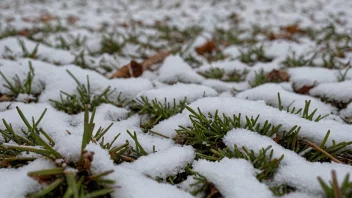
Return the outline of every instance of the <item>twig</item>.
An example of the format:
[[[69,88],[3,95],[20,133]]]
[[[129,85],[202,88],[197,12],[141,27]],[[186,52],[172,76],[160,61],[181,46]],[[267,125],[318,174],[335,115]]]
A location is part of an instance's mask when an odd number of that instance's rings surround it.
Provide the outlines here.
[[[322,153],[328,157],[333,161],[337,163],[339,163],[343,164],[344,163],[334,157],[324,150],[312,142],[305,140],[304,140],[307,144],[316,150]]]
[[[334,192],[334,198],[342,198],[341,191],[339,187],[337,179],[336,172],[334,169],[332,172],[332,180],[334,181],[332,181]]]

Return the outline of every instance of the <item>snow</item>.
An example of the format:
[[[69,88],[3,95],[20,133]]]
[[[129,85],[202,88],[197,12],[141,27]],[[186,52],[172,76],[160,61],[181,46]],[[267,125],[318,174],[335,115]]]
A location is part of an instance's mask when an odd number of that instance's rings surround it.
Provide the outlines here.
[[[175,175],[182,172],[187,164],[192,162],[195,156],[194,149],[190,146],[181,147],[179,146],[174,146],[169,149],[151,154],[147,156],[142,156],[136,161],[130,164],[126,163],[121,164],[120,166],[128,168],[133,169],[144,174],[153,178],[161,178],[166,179],[166,177]]]
[[[203,81],[203,77],[199,75],[194,71],[192,69],[181,57],[176,55],[177,56],[170,56],[165,59],[163,64],[162,65],[159,70],[159,75],[158,79],[162,82],[169,83],[175,83],[179,81],[181,82],[188,83],[200,83]]]
[[[18,40],[22,40],[24,43],[24,45],[29,53],[31,54],[34,50],[36,46],[36,43],[26,38],[20,38],[11,37],[0,40],[0,53],[3,54],[12,55],[19,58],[23,56],[24,55],[21,46]],[[39,59],[43,60],[47,60],[49,62],[57,64],[68,64],[73,62],[74,60],[74,55],[67,51],[55,49],[49,47],[42,44],[41,43],[38,47],[37,55]],[[8,48],[11,51],[7,51]]]
[[[17,169],[0,169],[0,173],[1,177],[0,176],[1,190],[1,196],[7,197],[20,198],[25,197],[28,193],[35,192],[41,189],[42,185],[38,185],[37,181],[27,176],[28,172],[40,170],[44,169],[55,168],[54,164],[50,160],[39,159],[34,161],[27,165]]]
[[[341,110],[340,112],[340,116],[345,119],[348,120],[350,121],[348,122],[352,122],[352,103],[350,103],[346,108]]]
[[[260,182],[256,179],[257,170],[246,160],[225,158],[216,162],[207,161],[196,155],[201,149],[187,145],[181,145],[174,139],[180,126],[186,127],[191,126],[190,113],[187,109],[160,122],[147,131],[142,125],[149,115],[137,113],[131,104],[142,96],[162,103],[166,100],[172,105],[185,99],[190,108],[195,110],[199,107],[205,115],[216,112],[230,116],[241,114],[241,123],[245,124],[245,117],[254,118],[260,115],[258,122],[262,125],[266,120],[276,126],[282,124],[279,134],[296,126],[300,127],[299,137],[319,145],[323,141],[327,131],[331,132],[326,145],[352,140],[352,70],[349,65],[337,67],[338,62],[333,62],[334,68],[312,65],[304,65],[297,67],[286,67],[283,63],[287,57],[310,57],[317,53],[315,64],[322,64],[324,53],[342,53],[333,61],[350,62],[352,57],[350,46],[345,38],[339,40],[338,36],[327,39],[320,33],[314,41],[311,31],[306,29],[331,31],[327,25],[333,24],[335,33],[350,35],[352,26],[352,2],[340,0],[292,1],[287,0],[217,1],[210,0],[140,1],[121,0],[89,1],[73,0],[69,1],[1,0],[0,5],[0,70],[13,85],[15,76],[23,85],[29,71],[29,61],[33,66],[35,73],[30,93],[11,94],[4,79],[0,76],[0,120],[5,119],[20,136],[27,128],[16,111],[17,105],[29,121],[38,119],[46,108],[46,113],[39,125],[55,142],[55,148],[64,158],[55,160],[56,164],[38,154],[22,152],[18,156],[39,158],[18,167],[6,167],[0,159],[0,197],[25,197],[32,192],[37,192],[45,186],[26,175],[30,171],[56,167],[63,162],[76,163],[80,156],[84,123],[84,112],[71,115],[54,108],[53,100],[60,100],[60,90],[69,94],[78,94],[76,81],[66,71],[71,72],[81,84],[86,85],[89,77],[91,96],[99,94],[109,86],[112,92],[109,96],[110,101],[116,101],[118,96],[127,103],[118,107],[113,104],[102,104],[96,107],[94,135],[99,127],[106,128],[112,123],[111,129],[104,135],[104,143],[112,142],[119,135],[111,146],[117,147],[129,142],[129,146],[136,150],[136,144],[128,133],[135,134],[148,155],[138,157],[132,162],[114,163],[107,150],[92,141],[85,149],[94,153],[91,170],[94,175],[110,170],[115,171],[103,178],[114,180],[117,187],[111,197],[194,197],[192,193],[198,186],[191,185],[198,181],[186,172],[186,167],[191,168],[206,177],[224,197],[274,197],[269,187],[284,184],[294,187],[297,191],[281,196],[285,198],[308,197],[324,197],[324,192],[317,180],[318,176],[327,182],[331,179],[331,171],[336,170],[339,183],[351,170],[351,166],[346,164],[310,162],[292,151],[284,148],[268,137],[240,128],[230,130],[222,140],[231,149],[234,144],[258,151],[263,147],[272,146],[274,157],[284,156],[279,168],[271,180]],[[159,53],[165,51],[172,53],[164,61],[153,65],[138,78],[108,78],[132,60],[142,63],[146,58]],[[307,100],[311,101],[310,112],[317,108],[315,118],[319,115],[328,115],[317,123],[279,109],[277,93],[280,93],[282,106],[303,108]],[[240,54],[253,47],[263,46],[266,55],[274,59],[270,62],[257,62],[252,65],[240,62]],[[288,82],[268,83],[252,88],[256,75],[263,70],[265,76],[275,69],[289,74]],[[214,40],[217,50],[200,56],[195,49],[210,40]],[[289,39],[269,39],[270,34],[287,34],[284,29],[295,24],[300,32],[288,33]],[[213,68],[223,69],[225,77],[219,79],[206,78],[204,73]],[[242,74],[240,82],[227,82],[226,76],[236,71]],[[39,43],[36,56],[30,58],[24,54],[20,44],[21,39],[30,54]],[[106,35],[119,43],[106,43],[111,51],[104,50],[102,41]],[[0,144],[4,146],[16,144],[0,135]],[[313,88],[303,95],[294,92],[305,86]],[[56,18],[48,21],[42,18],[44,14]],[[82,52],[84,64],[80,64],[77,58]],[[196,197],[207,197],[206,192],[200,192]],[[68,17],[76,17],[77,21],[69,22]],[[0,131],[5,129],[4,123],[0,121]],[[65,171],[77,171],[76,167],[70,167]],[[177,176],[175,185],[169,180]],[[60,38],[68,42],[66,47]],[[252,38],[257,41],[252,47]],[[319,44],[317,39],[324,39]]]
[[[326,104],[315,98],[310,96],[301,95],[284,90],[281,86],[276,84],[267,83],[262,85],[242,92],[236,95],[237,98],[257,101],[258,100],[263,100],[269,105],[279,108],[279,104],[278,93],[280,94],[281,104],[284,108],[285,111],[290,105],[290,109],[295,108],[297,110],[302,108],[301,116],[305,105],[305,101],[311,101],[310,106],[310,113],[317,109],[316,116],[321,115],[323,116],[327,114],[328,115],[332,113],[336,113],[337,110],[333,106]]]
[[[138,94],[136,98],[145,97],[147,97],[150,101],[155,99],[156,100],[162,103],[164,103],[166,98],[166,101],[170,103],[171,106],[173,103],[174,98],[176,103],[177,104],[186,99],[187,102],[192,102],[202,97],[215,96],[217,95],[217,92],[211,88],[202,85],[178,83],[173,85],[151,90],[144,91]]]
[[[337,71],[331,71],[330,69],[322,68],[302,67],[298,67],[300,68],[292,68],[288,69],[288,73],[290,76],[290,80],[293,84],[295,88],[295,89],[299,89],[303,87],[304,86],[315,86],[324,83],[328,83],[337,82],[338,80]]]
[[[346,103],[350,102],[352,99],[352,81],[349,80],[347,81],[332,83],[327,83],[319,85],[315,88],[311,89],[309,93],[313,96],[324,98],[328,100]]]
[[[227,134],[224,138],[224,143],[231,149],[235,143],[239,148],[245,146],[247,149],[251,149],[258,153],[260,149],[269,147],[270,145],[274,152],[272,158],[280,158],[282,154],[284,157],[280,164],[280,167],[274,177],[274,181],[279,184],[284,183],[297,188],[297,189],[306,191],[313,194],[318,194],[321,192],[321,188],[317,178],[319,176],[325,181],[329,181],[331,177],[331,171],[335,169],[340,186],[341,185],[345,175],[352,171],[352,167],[348,165],[342,164],[331,163],[309,162],[292,151],[285,149],[276,143],[272,139],[244,129],[235,129],[227,133]]]
[[[180,197],[181,198],[185,198],[192,197],[190,194],[175,187],[164,183],[159,183],[156,181],[149,178],[134,170],[119,166],[116,166],[114,170],[115,171],[111,177],[117,180],[116,185],[120,186],[113,194],[114,197],[131,198],[145,197],[156,198],[176,198]]]
[[[218,162],[211,162],[204,160],[200,160],[196,161],[193,165],[193,169],[200,174],[204,176],[211,182],[215,185],[217,189],[221,192],[224,197],[272,197],[271,193],[266,185],[258,181],[255,176],[256,171],[253,167],[248,161],[241,159],[231,159],[225,158]]]

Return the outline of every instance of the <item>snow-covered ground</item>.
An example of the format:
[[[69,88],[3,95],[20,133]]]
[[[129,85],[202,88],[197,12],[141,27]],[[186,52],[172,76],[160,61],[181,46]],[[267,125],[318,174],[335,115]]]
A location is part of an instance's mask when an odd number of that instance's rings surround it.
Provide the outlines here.
[[[352,172],[352,1],[334,0],[293,1],[289,0],[153,0],[1,0],[0,5],[0,147],[0,197],[26,197],[50,188],[57,178],[63,185],[48,192],[47,196],[63,196],[74,197],[67,174],[88,169],[90,176],[114,170],[102,178],[113,181],[104,186],[114,191],[102,197],[286,197],[329,197],[317,178],[321,178],[332,190],[340,188],[346,175]],[[80,167],[82,140],[86,130],[84,106],[88,102],[91,117],[95,108],[93,136],[88,138],[89,143],[84,149],[95,154],[88,167]],[[47,178],[27,176],[28,172],[54,168],[65,168],[65,173]],[[269,153],[264,161],[275,163],[260,167],[262,151],[269,147],[273,152],[270,162]],[[45,144],[60,154],[60,158],[41,152]],[[112,122],[110,129],[99,138],[95,134],[99,127],[107,129]],[[338,191],[347,197],[351,195],[351,179],[348,188]],[[44,139],[44,144],[30,134],[37,132]],[[35,123],[46,108],[45,114],[37,127]],[[336,179],[339,186],[332,187],[328,182]],[[110,148],[119,148],[118,159]],[[271,175],[267,173],[269,165],[275,168]],[[20,117],[18,107],[29,122]],[[227,152],[226,157],[220,155],[219,151]],[[30,150],[18,149],[22,146]]]

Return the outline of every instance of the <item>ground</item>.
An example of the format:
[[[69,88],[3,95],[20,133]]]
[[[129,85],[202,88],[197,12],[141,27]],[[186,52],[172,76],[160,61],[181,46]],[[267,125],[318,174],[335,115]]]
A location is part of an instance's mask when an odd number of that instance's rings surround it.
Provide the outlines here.
[[[352,197],[352,182],[349,178],[352,168],[352,12],[352,1],[338,0],[293,1],[289,0],[174,0],[1,0],[0,5],[0,136],[0,197],[245,197]]]

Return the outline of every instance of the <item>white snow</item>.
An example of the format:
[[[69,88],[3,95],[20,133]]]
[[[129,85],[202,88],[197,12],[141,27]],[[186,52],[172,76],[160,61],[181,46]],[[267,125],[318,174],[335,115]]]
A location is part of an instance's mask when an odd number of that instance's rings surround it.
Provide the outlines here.
[[[313,96],[319,97],[321,98],[325,98],[328,100],[346,103],[350,102],[352,99],[352,81],[349,80],[347,81],[332,83],[328,83],[319,85],[315,88],[311,89],[309,93]]]
[[[140,93],[135,98],[146,97],[151,101],[152,100],[156,100],[162,103],[164,103],[166,98],[166,101],[170,103],[171,106],[173,103],[174,98],[176,103],[177,104],[186,99],[187,102],[192,102],[202,97],[215,96],[217,95],[217,92],[211,88],[202,85],[178,83],[170,86],[166,86],[161,88],[144,91]]]
[[[192,193],[199,185],[190,185],[198,182],[189,174],[182,183],[174,184],[169,181],[171,177],[183,175],[187,165],[201,174],[218,189],[223,197],[274,197],[268,187],[283,184],[295,187],[297,191],[286,194],[282,198],[323,197],[324,193],[317,180],[318,176],[327,182],[331,179],[331,171],[336,170],[339,182],[351,171],[351,166],[345,164],[310,162],[294,152],[284,148],[269,138],[241,128],[230,130],[222,141],[230,148],[235,144],[258,152],[262,147],[272,146],[275,157],[285,156],[272,180],[260,182],[256,179],[257,170],[246,160],[225,158],[214,163],[195,156],[199,149],[188,145],[180,145],[174,139],[180,126],[186,127],[191,126],[190,113],[186,108],[182,112],[160,122],[147,133],[142,126],[148,115],[136,113],[129,103],[144,96],[163,103],[165,99],[172,105],[186,98],[188,106],[195,110],[199,107],[205,115],[216,112],[230,116],[241,114],[241,122],[245,124],[245,117],[254,118],[260,115],[258,122],[262,125],[266,120],[276,126],[282,124],[279,134],[300,125],[299,137],[313,142],[318,145],[323,141],[327,130],[331,132],[325,145],[332,146],[333,142],[352,141],[352,70],[349,65],[338,67],[339,63],[348,63],[352,57],[350,46],[345,38],[338,41],[334,35],[328,40],[319,32],[315,41],[311,38],[313,31],[305,29],[333,31],[340,34],[351,35],[352,23],[351,1],[339,0],[294,1],[286,0],[218,1],[209,0],[139,1],[122,0],[86,1],[76,0],[66,1],[44,0],[1,0],[0,5],[0,70],[13,85],[18,75],[21,85],[25,83],[31,61],[35,73],[30,93],[21,93],[14,95],[5,87],[6,81],[0,75],[0,131],[5,129],[2,119],[10,123],[17,134],[23,135],[22,131],[27,129],[16,109],[17,105],[29,121],[38,119],[42,112],[48,109],[39,126],[56,141],[54,147],[64,158],[54,161],[58,164],[66,161],[75,162],[79,159],[84,125],[84,112],[70,115],[56,109],[50,100],[60,100],[60,90],[69,94],[78,94],[76,81],[65,70],[69,70],[84,86],[89,75],[91,96],[99,94],[108,87],[114,92],[109,95],[110,101],[116,101],[118,96],[127,103],[119,107],[112,104],[101,104],[96,109],[94,134],[99,127],[106,128],[112,123],[110,130],[104,136],[104,143],[110,142],[119,135],[112,147],[124,145],[128,140],[130,146],[136,150],[135,142],[128,133],[136,134],[139,142],[148,155],[139,157],[130,163],[113,164],[108,151],[92,141],[85,149],[94,153],[91,170],[94,175],[111,169],[115,172],[104,177],[115,181],[116,190],[110,195],[114,197],[194,197]],[[25,197],[32,192],[37,192],[45,186],[26,175],[30,171],[56,167],[53,162],[33,153],[21,152],[18,156],[40,158],[20,167],[4,167],[0,159],[0,197]],[[108,79],[112,74],[132,60],[140,62],[161,51],[173,53],[161,63],[153,65],[138,78],[124,78]],[[311,57],[317,52],[315,64],[323,64],[324,53],[342,53],[334,62],[334,68],[311,65],[296,67],[286,67],[283,63],[287,57]],[[304,107],[305,101],[310,100],[310,112],[317,108],[316,115],[329,115],[318,122],[310,121],[278,109],[278,91],[283,106],[298,109]],[[258,62],[248,65],[240,61],[240,54],[253,47],[249,42],[255,38],[254,47],[263,46],[266,55],[274,59],[270,62]],[[280,83],[267,83],[252,88],[256,75],[262,71],[266,75],[275,69],[287,72],[290,80]],[[211,40],[215,42],[217,50],[204,55],[198,55],[195,49]],[[286,35],[284,29],[295,24],[301,33],[288,34],[292,39],[269,39],[270,34]],[[206,78],[204,73],[213,68],[223,69],[225,78],[217,79]],[[21,39],[30,54],[39,43],[36,56],[30,58],[24,54],[19,42]],[[228,82],[226,77],[234,71],[242,74],[240,82]],[[304,86],[312,86],[308,94],[303,95],[294,92]],[[0,145],[16,144],[3,138],[0,134]],[[102,43],[104,37],[111,38],[116,42]],[[206,192],[200,192],[195,197],[207,196]],[[73,166],[66,171],[78,171]],[[151,132],[159,133],[169,138],[162,137]],[[82,52],[83,59],[76,59]],[[316,39],[323,39],[319,44]]]
[[[274,152],[272,158],[280,158],[282,154],[284,157],[280,164],[280,167],[274,177],[274,181],[280,184],[284,183],[297,188],[297,189],[307,191],[314,194],[319,194],[321,191],[321,187],[317,179],[318,175],[325,181],[329,181],[331,178],[331,170],[336,170],[338,181],[341,184],[346,174],[350,173],[352,171],[352,167],[348,165],[342,164],[331,163],[309,162],[300,156],[294,153],[293,151],[285,149],[276,143],[271,138],[243,129],[235,129],[227,133],[227,134],[224,138],[224,143],[231,149],[235,143],[240,148],[244,145],[247,149],[251,149],[258,153],[260,149],[269,147],[270,145]]]
[[[159,71],[159,75],[158,79],[162,82],[169,83],[175,83],[179,81],[181,82],[188,83],[200,83],[203,81],[203,77],[198,74],[185,62],[183,60],[180,56],[168,56],[164,61]]]
[[[194,150],[191,146],[179,147],[181,146],[176,146],[169,149],[162,151],[150,154],[147,156],[143,156],[134,162],[130,164],[126,163],[121,164],[120,166],[128,168],[133,169],[144,174],[153,178],[161,178],[165,179],[166,177],[175,175],[182,172],[187,164],[192,162],[195,156]]]
[[[299,67],[297,68],[292,68],[288,69],[288,73],[290,76],[290,81],[292,82],[295,89],[299,89],[303,87],[304,86],[315,86],[319,84],[326,83],[337,82],[338,78],[337,71],[333,71],[329,69],[323,68],[303,67]]]
[[[236,95],[237,98],[257,101],[258,100],[263,100],[269,105],[279,108],[279,104],[278,93],[280,94],[281,104],[285,109],[290,106],[289,110],[295,108],[297,112],[297,110],[302,108],[301,116],[305,105],[305,101],[311,101],[310,106],[310,113],[317,109],[315,118],[319,115],[323,116],[327,114],[328,115],[332,113],[336,113],[336,108],[328,104],[326,104],[315,98],[310,96],[301,95],[284,90],[281,86],[276,84],[267,83],[262,85],[242,92]]]
[[[204,176],[211,182],[215,185],[217,189],[221,192],[224,197],[272,197],[271,193],[266,185],[258,181],[255,176],[256,172],[252,165],[249,162],[242,159],[231,159],[225,158],[218,162],[211,162],[204,160],[200,160],[193,163],[193,169],[197,172]]]

